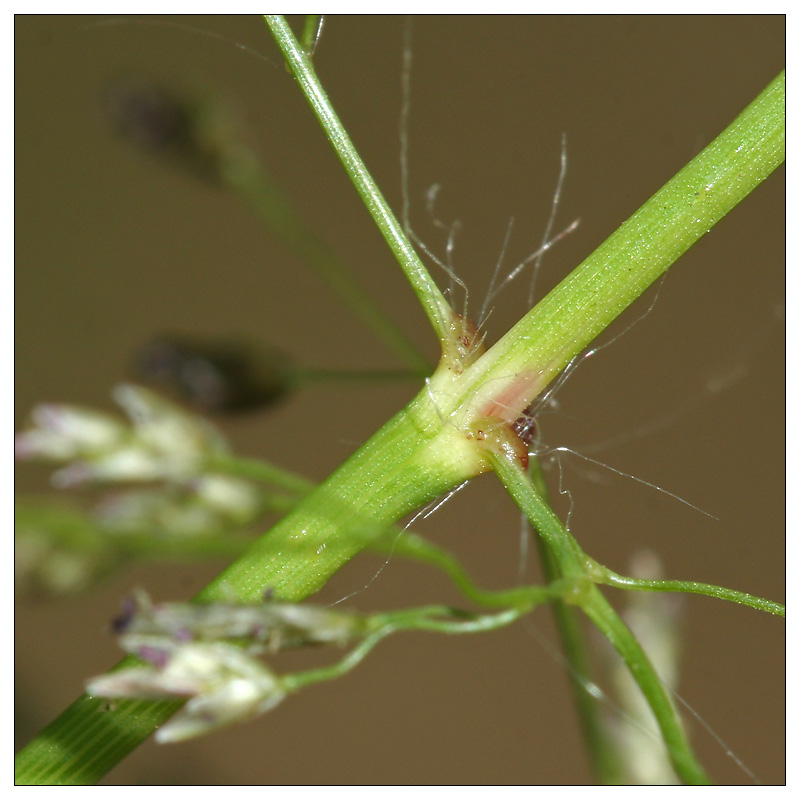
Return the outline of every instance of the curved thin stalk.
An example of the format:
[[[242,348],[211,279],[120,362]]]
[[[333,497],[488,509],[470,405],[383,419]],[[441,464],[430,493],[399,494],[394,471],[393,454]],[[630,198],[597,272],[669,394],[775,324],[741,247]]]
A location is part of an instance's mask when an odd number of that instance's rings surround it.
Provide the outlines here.
[[[445,607],[432,607],[377,614],[372,617],[369,625],[374,629],[341,660],[329,666],[292,674],[282,677],[282,684],[286,691],[293,692],[319,682],[339,678],[357,666],[378,642],[392,634],[401,631],[422,631],[449,634],[481,633],[502,628],[514,622],[534,605],[550,600],[548,589],[542,589],[539,597],[531,601],[526,608],[512,609],[489,615],[470,615],[465,619],[452,619],[452,610]]]
[[[659,677],[637,639],[595,585],[580,602],[581,608],[620,654],[647,701],[659,726],[670,761],[677,775],[687,784],[709,784],[711,781],[693,753],[678,713]]]
[[[748,593],[695,581],[671,580],[651,580],[622,576],[593,561],[591,567],[593,579],[598,583],[606,584],[617,588],[641,591],[651,591],[699,594],[748,606],[754,609],[785,618],[785,606],[780,603],[752,595]]]
[[[592,668],[585,633],[576,609],[559,598],[554,601],[551,605],[564,656],[568,665],[568,679],[589,760],[598,782],[607,785],[619,784],[621,779],[620,758],[603,725],[600,706],[596,697],[586,690],[586,680],[592,681]],[[544,539],[534,529],[544,577],[551,586],[561,577],[561,572]],[[538,459],[534,457],[530,462],[528,472],[533,485],[546,504],[550,505],[547,489]]]
[[[695,757],[678,714],[650,661],[633,634],[591,581],[586,558],[562,523],[540,496],[527,474],[518,463],[499,453],[491,456],[494,469],[508,492],[542,537],[552,555],[560,574],[574,580],[574,591],[564,596],[564,600],[581,608],[607,638],[622,657],[646,699],[657,721],[673,767],[684,782],[692,784],[707,784],[709,779]]]

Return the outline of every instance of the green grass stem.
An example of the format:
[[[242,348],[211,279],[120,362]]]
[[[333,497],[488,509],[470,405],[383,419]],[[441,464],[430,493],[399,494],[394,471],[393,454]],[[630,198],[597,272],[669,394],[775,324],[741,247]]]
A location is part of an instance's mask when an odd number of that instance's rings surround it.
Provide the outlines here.
[[[350,178],[363,200],[378,227],[398,260],[441,341],[446,340],[451,320],[450,306],[420,259],[388,204],[367,169],[335,111],[316,73],[311,59],[282,16],[265,15],[265,19],[292,72],[297,80]]]
[[[268,588],[284,599],[299,600],[316,591],[344,564],[376,536],[407,513],[487,468],[486,458],[464,434],[474,422],[489,414],[501,419],[520,413],[560,370],[682,254],[782,162],[785,154],[783,73],[718,138],[652,198],[575,271],[460,377],[440,370],[412,403],[384,426],[339,469],[198,596],[200,600],[258,600]],[[146,738],[179,707],[174,703],[119,701],[116,711],[104,713],[105,701],[82,697],[16,756],[16,780],[20,783],[92,783]],[[270,26],[351,177],[406,272],[441,340],[447,339],[450,308],[407,241],[331,107],[307,55],[281,18],[269,17]],[[655,710],[676,768],[686,782],[703,782],[706,776],[693,759],[673,707],[635,640],[580,569],[574,542],[554,525],[544,508],[529,511],[534,525],[546,539],[566,579],[574,580],[580,605],[624,657]]]

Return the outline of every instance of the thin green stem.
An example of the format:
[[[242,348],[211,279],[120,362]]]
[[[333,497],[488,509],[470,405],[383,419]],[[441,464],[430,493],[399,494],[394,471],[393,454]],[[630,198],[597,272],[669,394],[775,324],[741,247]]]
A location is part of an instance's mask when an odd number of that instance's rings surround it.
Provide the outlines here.
[[[549,593],[551,597],[557,597],[558,593],[547,588],[529,586],[517,587],[512,589],[492,591],[482,589],[477,586],[461,564],[450,552],[409,531],[400,531],[396,529],[372,542],[369,547],[394,556],[405,557],[437,568],[447,575],[466,598],[483,607],[501,608],[527,606],[540,592]]]
[[[259,459],[246,458],[232,455],[216,455],[213,459],[209,459],[203,464],[204,470],[211,472],[215,471],[228,475],[266,483],[299,495],[306,495],[317,485],[304,478],[285,469]]]
[[[433,606],[421,609],[406,610],[374,615],[375,624],[379,627],[386,626],[393,629],[414,630],[449,634],[480,633],[504,627],[512,623],[536,606],[549,601],[553,594],[542,586],[535,597],[531,597],[528,603],[521,607],[509,609],[495,614],[472,614],[461,612],[442,606]]]
[[[636,638],[596,586],[592,586],[580,602],[581,608],[620,654],[647,701],[659,726],[670,761],[676,773],[686,784],[709,784],[710,780],[694,755],[677,711],[652,664]]]
[[[695,581],[638,579],[631,577],[621,576],[596,562],[592,562],[592,575],[595,582],[609,585],[617,588],[641,591],[651,591],[699,594],[748,606],[754,609],[785,618],[785,606],[777,602],[765,599],[748,593]]]
[[[482,633],[507,626],[529,611],[537,602],[532,601],[524,608],[511,609],[495,614],[485,615],[458,614],[454,619],[454,611],[446,607],[436,606],[376,614],[369,621],[373,631],[338,662],[329,666],[285,676],[281,681],[287,691],[296,691],[311,684],[338,678],[358,665],[377,643],[391,634],[400,631],[421,631],[452,634]],[[546,602],[549,598],[545,589],[538,602]]]
[[[577,581],[576,588],[588,582],[584,565],[584,554],[570,533],[535,488],[531,478],[518,461],[509,459],[505,453],[493,452],[489,456],[494,470],[509,493],[543,541],[554,562],[554,566],[560,577]]]
[[[586,688],[586,681],[592,681],[592,667],[584,633],[576,609],[558,598],[551,605],[552,610],[568,667],[568,678],[588,756],[598,782],[606,785],[619,784],[621,776],[618,754],[604,727],[598,700]],[[544,538],[535,531],[540,558],[545,579],[551,585],[561,577],[561,572]],[[549,505],[547,489],[538,459],[532,456],[528,471],[533,485],[545,503]]]
[[[334,109],[316,74],[313,64],[303,47],[299,44],[285,19],[278,15],[265,15],[265,19],[289,66],[341,161],[346,171],[405,273],[437,334],[443,343],[447,338],[452,320],[452,312],[448,303],[417,254],[391,209],[368,171]]]
[[[539,531],[552,556],[559,573],[574,580],[574,590],[564,596],[565,600],[581,608],[607,638],[622,657],[646,699],[657,721],[673,767],[685,783],[708,783],[708,779],[693,753],[679,716],[649,659],[632,633],[592,582],[588,573],[590,568],[587,559],[570,534],[539,494],[527,473],[518,462],[500,453],[491,456],[494,469],[506,489],[534,527]]]

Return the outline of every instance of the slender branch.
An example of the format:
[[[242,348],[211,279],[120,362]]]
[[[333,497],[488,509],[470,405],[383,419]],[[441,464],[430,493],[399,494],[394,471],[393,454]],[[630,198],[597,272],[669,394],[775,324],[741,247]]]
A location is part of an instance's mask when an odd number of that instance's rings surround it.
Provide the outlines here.
[[[592,667],[583,628],[576,609],[559,598],[551,604],[552,611],[565,657],[569,666],[568,678],[588,756],[599,783],[607,785],[617,784],[621,781],[620,759],[603,723],[600,706],[596,697],[586,690],[586,680],[592,681]],[[545,580],[551,585],[561,577],[561,572],[546,542],[536,530],[536,539]],[[538,459],[533,457],[528,470],[533,485],[546,504],[550,505],[547,489]]]
[[[203,466],[208,471],[216,471],[229,475],[270,484],[282,489],[301,495],[307,494],[315,487],[314,483],[285,469],[259,459],[246,458],[237,456],[216,455],[213,459],[209,459]]]
[[[678,713],[652,664],[636,638],[596,586],[592,586],[580,604],[582,609],[611,643],[623,659],[647,701],[659,726],[672,766],[682,781],[689,784],[709,784],[710,780],[693,753]]]
[[[323,15],[307,15],[305,20],[301,37],[302,46],[309,56],[313,56],[318,41],[320,36],[323,23]]]
[[[785,618],[785,608],[783,604],[736,590],[694,581],[640,579],[618,575],[607,568],[593,562],[592,568],[593,578],[596,582],[606,584],[617,588],[641,591],[652,591],[701,594],[714,598],[729,601]]]
[[[313,64],[303,47],[299,44],[285,19],[277,15],[265,15],[265,19],[288,64],[349,176],[408,278],[440,340],[445,341],[449,332],[452,314],[449,304],[419,258],[397,219],[368,171],[334,109],[315,72]]]
[[[482,615],[470,615],[465,619],[452,618],[452,610],[442,607],[413,609],[374,615],[371,621],[372,632],[337,663],[325,667],[285,676],[281,681],[288,691],[293,691],[321,681],[336,679],[357,666],[379,641],[393,633],[401,631],[422,631],[451,634],[481,633],[507,626],[529,611],[537,603],[531,602],[526,608],[510,609],[496,614]],[[545,602],[549,599],[547,590],[543,590],[538,602]]]
[[[549,591],[552,598],[558,597],[558,592],[531,586],[522,586],[511,589],[494,591],[482,589],[477,586],[459,561],[448,551],[412,532],[395,529],[391,533],[384,535],[370,543],[370,548],[382,552],[411,559],[437,568],[447,575],[466,598],[479,605],[492,608],[502,608],[526,606],[542,591]]]
[[[590,579],[588,561],[569,533],[535,488],[528,475],[517,462],[499,453],[491,456],[494,469],[506,489],[534,527],[540,531],[560,574],[574,579],[574,591],[564,596],[564,600],[581,608],[607,638],[622,657],[646,699],[657,721],[673,767],[682,780],[691,784],[704,784],[710,781],[694,755],[679,716],[649,659],[632,633]]]

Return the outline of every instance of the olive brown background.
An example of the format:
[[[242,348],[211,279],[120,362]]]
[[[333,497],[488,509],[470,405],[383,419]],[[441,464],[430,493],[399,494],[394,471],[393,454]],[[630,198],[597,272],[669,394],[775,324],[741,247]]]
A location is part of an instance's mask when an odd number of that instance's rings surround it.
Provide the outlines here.
[[[245,336],[280,347],[310,366],[393,369],[399,364],[305,267],[269,237],[259,220],[238,199],[151,160],[115,137],[103,115],[101,98],[119,76],[143,73],[166,87],[226,102],[243,122],[250,142],[305,216],[357,273],[376,300],[434,362],[438,352],[427,322],[257,17],[100,18],[25,16],[15,18],[16,429],[37,401],[63,401],[111,409],[110,389],[127,376],[132,354],[148,339],[165,332]],[[561,135],[567,133],[569,167],[556,227],[581,217],[580,228],[546,256],[539,286],[545,291],[577,264],[747,105],[784,65],[783,17],[436,16],[415,18],[408,158],[412,224],[429,247],[442,256],[446,242],[425,209],[425,190],[439,182],[438,217],[461,222],[453,258],[478,307],[498,258],[509,219],[515,218],[506,264],[521,260],[542,238],[558,173]],[[590,555],[624,573],[632,554],[647,547],[660,555],[667,576],[702,580],[784,600],[784,182],[782,168],[669,271],[649,315],[574,372],[540,425],[546,445],[573,448],[675,494],[718,518],[714,520],[645,485],[572,456],[562,456],[562,486],[572,494],[571,529]],[[472,638],[403,633],[380,645],[351,675],[296,695],[262,719],[186,744],[160,747],[149,741],[105,778],[107,783],[500,783],[581,783],[591,781],[562,666],[547,643],[557,642],[545,608],[527,624]],[[683,605],[684,646],[680,693],[762,783],[784,782],[784,622],[745,608],[694,596]],[[188,598],[225,565],[131,567],[82,596],[53,601],[18,599],[16,625],[18,747],[79,694],[83,680],[112,666],[119,653],[106,625],[132,587],[142,586],[158,599]],[[314,62],[336,108],[390,203],[399,211],[401,72],[405,19],[400,17],[328,17]],[[317,480],[329,473],[418,390],[413,383],[377,387],[334,386],[304,391],[274,410],[219,422],[239,454],[265,458]],[[459,555],[480,585],[503,589],[518,581],[520,525],[513,505],[490,476],[473,483],[419,529]],[[450,584],[428,568],[392,559],[372,581],[384,559],[363,554],[331,580],[319,598],[328,603],[366,587],[347,602],[364,610],[460,600]],[[686,717],[701,760],[719,783],[752,782],[696,719]],[[501,294],[487,328],[491,343],[526,310],[524,281]],[[46,470],[24,465],[17,469],[18,491],[45,490]],[[612,340],[653,304],[652,290],[600,340]],[[281,668],[320,661],[316,654],[278,661]],[[561,473],[554,463],[547,474],[555,494]]]

